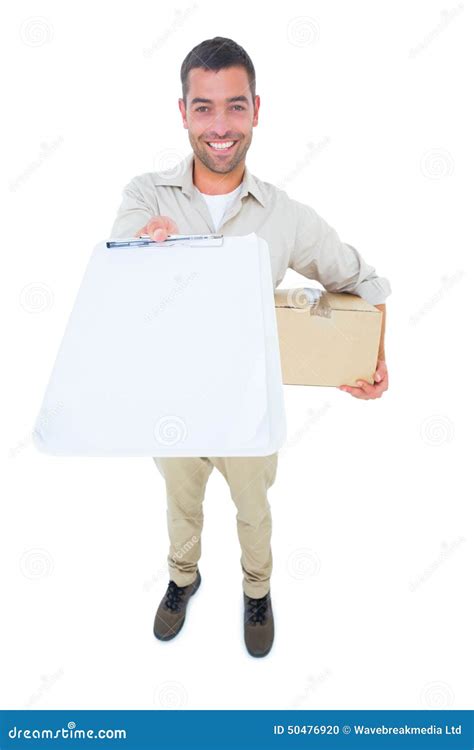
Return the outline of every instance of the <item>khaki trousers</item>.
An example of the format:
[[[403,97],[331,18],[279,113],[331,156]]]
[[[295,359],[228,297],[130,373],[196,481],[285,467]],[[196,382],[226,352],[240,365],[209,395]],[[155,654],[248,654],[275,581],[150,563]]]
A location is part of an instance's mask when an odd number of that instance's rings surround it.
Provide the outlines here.
[[[269,592],[272,567],[272,555],[270,543],[272,524],[270,507],[267,497],[267,491],[275,481],[278,453],[261,457],[154,457],[154,462],[165,480],[167,495],[167,520],[170,543],[168,558],[169,577],[179,586],[187,586],[195,580],[197,567],[201,554],[201,535],[203,524],[203,502],[206,484],[214,466],[222,473],[229,486],[232,499],[237,509],[236,515],[238,536],[241,548],[241,566],[243,574],[243,590],[249,597],[260,598]]]

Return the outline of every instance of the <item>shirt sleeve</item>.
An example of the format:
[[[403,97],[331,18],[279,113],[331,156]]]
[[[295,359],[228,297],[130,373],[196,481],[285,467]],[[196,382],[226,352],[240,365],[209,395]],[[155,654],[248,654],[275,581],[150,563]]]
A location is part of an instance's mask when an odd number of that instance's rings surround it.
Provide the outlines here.
[[[116,217],[111,230],[110,237],[119,239],[129,237],[133,237],[149,220],[152,216],[156,214],[156,209],[147,202],[134,177],[125,187],[122,194],[122,200]]]
[[[341,241],[335,230],[310,206],[293,200],[296,213],[296,228],[294,245],[290,258],[289,267],[307,277],[320,282],[328,292],[348,292],[361,297],[371,304],[383,304],[392,291],[388,279],[378,276],[374,267],[368,264],[354,247]]]

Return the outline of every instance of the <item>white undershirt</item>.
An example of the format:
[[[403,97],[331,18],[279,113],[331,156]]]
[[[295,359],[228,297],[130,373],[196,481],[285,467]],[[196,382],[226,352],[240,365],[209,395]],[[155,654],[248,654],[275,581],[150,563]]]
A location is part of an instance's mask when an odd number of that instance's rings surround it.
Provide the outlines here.
[[[220,226],[223,217],[226,211],[228,206],[236,200],[242,188],[242,183],[236,188],[236,189],[229,193],[214,195],[204,194],[196,188],[205,200],[212,218],[214,225],[214,231],[217,232]]]

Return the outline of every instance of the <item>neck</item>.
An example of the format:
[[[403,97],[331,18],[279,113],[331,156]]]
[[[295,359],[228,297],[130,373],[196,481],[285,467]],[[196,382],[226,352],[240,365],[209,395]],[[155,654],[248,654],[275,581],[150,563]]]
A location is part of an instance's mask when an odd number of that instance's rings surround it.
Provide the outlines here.
[[[245,161],[240,162],[231,172],[224,174],[214,172],[209,169],[198,159],[194,156],[193,161],[193,183],[200,192],[210,195],[217,195],[229,193],[236,189],[242,181],[245,169]]]

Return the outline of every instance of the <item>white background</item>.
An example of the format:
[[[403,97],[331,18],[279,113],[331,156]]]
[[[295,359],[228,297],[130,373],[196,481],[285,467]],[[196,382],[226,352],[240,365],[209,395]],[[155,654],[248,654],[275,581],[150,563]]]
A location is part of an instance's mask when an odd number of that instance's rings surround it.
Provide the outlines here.
[[[0,636],[1,708],[469,708],[471,563],[472,558],[471,417],[468,317],[472,310],[472,80],[472,4],[451,2],[240,2],[229,12],[218,2],[71,4],[40,0],[16,4],[1,25],[2,68],[7,85],[2,121],[3,263],[1,298],[6,344],[2,413],[1,598],[3,605]],[[191,150],[178,110],[180,64],[192,46],[215,35],[232,37],[248,51],[256,68],[261,117],[246,161],[253,173],[311,205],[393,285],[388,301],[386,347],[391,386],[380,400],[365,402],[332,388],[286,387],[288,442],[280,453],[277,480],[268,495],[273,509],[275,644],[267,659],[251,659],[243,645],[241,577],[234,508],[224,478],[214,470],[206,492],[201,589],[191,604],[184,629],[174,641],[160,644],[152,634],[153,615],[167,585],[165,485],[151,459],[62,459],[43,456],[31,446],[31,431],[67,319],[94,243],[108,236],[124,185],[136,174],[173,165]],[[290,271],[283,285],[309,284]]]

